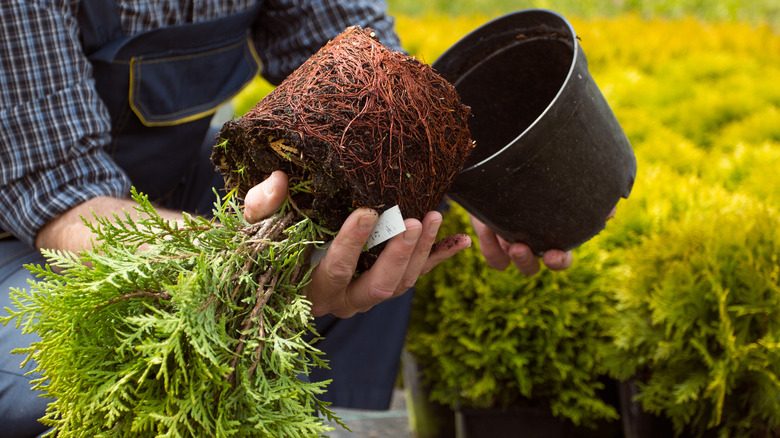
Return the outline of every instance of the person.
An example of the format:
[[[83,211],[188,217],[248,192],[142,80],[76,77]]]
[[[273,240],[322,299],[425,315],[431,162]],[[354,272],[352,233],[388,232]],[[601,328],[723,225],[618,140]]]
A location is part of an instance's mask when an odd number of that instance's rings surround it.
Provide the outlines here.
[[[0,307],[10,307],[9,287],[25,287],[29,276],[23,264],[44,263],[39,248],[76,251],[89,246],[91,234],[80,218],[134,211],[128,192],[133,185],[161,206],[161,214],[174,220],[184,211],[207,215],[213,202],[212,187],[221,187],[222,180],[208,160],[214,141],[210,118],[219,105],[228,101],[259,72],[272,83],[278,83],[335,35],[353,24],[372,28],[387,47],[402,50],[384,2],[365,0],[325,0],[304,2],[292,0],[61,0],[11,0],[0,3],[0,214]],[[405,219],[407,230],[391,240],[372,269],[353,279],[358,257],[377,218],[377,211],[359,208],[349,216],[314,273],[308,291],[319,332],[326,337],[318,346],[327,354],[332,369],[312,378],[334,378],[324,398],[340,406],[386,410],[392,394],[412,296],[405,293],[420,275],[472,243],[465,238],[450,248],[430,253],[441,222],[441,213],[430,212],[421,220]],[[36,420],[43,415],[48,400],[30,390],[28,373],[35,365],[30,361],[20,370],[22,356],[10,354],[11,349],[27,346],[37,338],[10,325],[0,326],[0,419],[5,437],[34,436],[45,430]],[[512,262],[523,272],[533,274],[540,263],[523,244],[507,244],[477,221],[475,225],[487,262],[501,270]],[[273,212],[287,196],[287,176],[278,171],[246,194],[244,215],[254,222]],[[542,260],[553,269],[565,269],[571,262],[571,253],[550,250]]]

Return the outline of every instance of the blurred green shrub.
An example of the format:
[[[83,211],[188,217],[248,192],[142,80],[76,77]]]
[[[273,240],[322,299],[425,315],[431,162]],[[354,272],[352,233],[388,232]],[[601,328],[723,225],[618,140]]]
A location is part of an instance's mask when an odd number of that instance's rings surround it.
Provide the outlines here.
[[[593,425],[599,420],[618,418],[616,410],[599,397],[604,384],[600,379],[604,374],[599,365],[604,359],[603,352],[609,342],[605,324],[608,316],[614,312],[615,301],[600,285],[602,274],[611,268],[604,252],[594,245],[583,247],[577,251],[578,263],[564,272],[555,273],[545,270],[533,277],[525,277],[513,268],[499,273],[486,265],[475,241],[475,246],[448,260],[417,283],[407,348],[417,359],[431,388],[431,399],[455,407],[489,407],[536,406],[550,409],[555,416],[571,420],[575,424]],[[459,232],[468,227],[468,217],[462,208],[453,204],[442,227],[443,235]]]
[[[437,0],[421,2],[416,0],[387,0],[391,13],[396,14],[419,16],[430,15],[469,16],[478,14],[492,17],[522,9],[535,8],[552,9],[568,16],[589,17],[609,17],[629,13],[637,14],[646,19],[658,18],[675,20],[690,16],[709,21],[738,21],[754,23],[770,23],[776,27],[780,26],[780,5],[774,0],[726,0],[712,1],[690,0]]]
[[[605,356],[613,375],[621,380],[636,379],[640,392],[636,399],[645,410],[671,419],[678,433],[685,431],[697,436],[718,425],[722,437],[774,436],[780,431],[780,265],[780,221],[777,211],[747,197],[709,191],[690,205],[690,210],[625,253],[623,281],[618,281],[616,322],[613,328],[615,351]]]
[[[685,426],[696,434],[716,425],[728,436],[763,436],[778,429],[777,352],[780,327],[778,278],[780,185],[780,82],[780,34],[769,26],[734,22],[706,22],[686,16],[675,20],[649,19],[631,13],[611,18],[570,18],[579,36],[593,74],[636,150],[640,170],[631,197],[620,202],[617,215],[601,234],[575,251],[575,265],[562,273],[545,272],[529,279],[508,271],[497,273],[484,265],[476,249],[462,255],[420,280],[408,342],[410,350],[427,366],[434,400],[466,406],[515,403],[520,398],[542,395],[558,384],[563,361],[599,358],[619,377],[648,376],[638,398],[648,410],[670,417],[680,430]],[[451,24],[445,18],[399,17],[399,33],[420,58],[430,62],[465,33],[484,22],[485,15]],[[592,383],[581,374],[567,377],[568,390],[581,391]],[[461,212],[454,208],[455,223],[449,233],[470,229]],[[569,402],[569,406],[597,406],[586,390],[578,393],[582,403]],[[579,418],[606,411],[584,409],[558,415]],[[606,325],[616,341],[610,354],[600,348],[611,343],[603,336]],[[588,308],[586,315],[573,311],[567,297]],[[566,335],[577,332],[586,342],[571,345]],[[580,371],[599,375],[604,370],[580,365]],[[568,344],[573,354],[566,356],[557,349]],[[555,312],[562,321],[544,319]]]

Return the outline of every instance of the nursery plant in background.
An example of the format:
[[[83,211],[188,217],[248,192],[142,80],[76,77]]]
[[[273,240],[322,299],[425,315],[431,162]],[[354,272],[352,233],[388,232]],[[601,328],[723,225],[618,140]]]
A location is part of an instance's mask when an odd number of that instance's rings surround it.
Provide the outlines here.
[[[645,323],[638,315],[649,315],[654,309],[639,299],[644,292],[617,282],[625,273],[651,278],[628,267],[643,252],[637,247],[651,241],[658,252],[655,268],[647,260],[641,264],[659,276],[665,263],[673,264],[672,276],[695,275],[705,264],[691,262],[687,267],[676,258],[660,256],[673,239],[679,255],[682,243],[693,245],[681,231],[669,231],[701,214],[700,225],[710,230],[713,242],[724,239],[706,223],[712,211],[738,211],[728,206],[748,195],[776,209],[780,206],[780,186],[776,175],[780,158],[780,88],[775,78],[780,70],[780,37],[777,32],[777,14],[755,13],[750,4],[723,21],[709,21],[693,18],[710,16],[706,10],[699,13],[697,6],[706,9],[715,4],[673,6],[691,14],[674,20],[627,14],[611,18],[581,17],[573,20],[587,52],[590,69],[631,140],[642,172],[628,198],[602,233],[575,253],[574,270],[583,260],[579,251],[596,251],[594,244],[620,265],[605,271],[604,289],[612,292],[620,285],[621,301],[628,295],[637,300],[632,306],[644,306],[625,322],[633,326]],[[476,289],[468,277],[478,272],[461,255],[456,267],[445,270],[455,278],[422,279],[423,289],[409,340],[411,348],[419,347],[417,360],[423,362],[441,352],[435,361],[444,361],[444,340],[455,341],[455,337],[440,338],[440,342],[429,341],[423,348],[415,334],[434,336],[438,327],[457,331],[457,326],[440,324],[435,318],[448,318],[443,309],[434,308],[434,295],[441,284],[452,292],[456,281],[465,285],[456,290],[471,301]],[[464,32],[485,19],[459,16],[453,27],[453,17],[435,15],[423,17],[399,17],[399,31],[405,44],[422,58],[432,61]],[[732,245],[730,255],[717,256],[727,267],[758,260],[755,247],[746,245],[747,238]],[[659,387],[653,396],[665,401],[658,415],[686,409],[708,412],[692,399],[674,408],[668,386],[665,393]],[[770,356],[770,342],[756,343],[752,354]],[[765,246],[766,256],[777,252],[778,238],[776,233]],[[664,344],[652,344],[652,338],[641,344],[646,351],[661,353]],[[692,416],[676,418],[707,428],[707,421]],[[757,17],[755,25],[737,20],[740,13]],[[567,12],[566,1],[542,5]],[[694,252],[704,257],[706,239],[701,235],[701,248]],[[764,306],[771,307],[776,292],[768,293]],[[438,388],[436,372],[428,372],[429,381]],[[647,326],[643,331],[652,329],[660,338],[662,326]],[[618,339],[628,342],[630,334],[618,331]],[[739,234],[747,231],[732,231],[733,224],[725,226],[727,233]],[[741,390],[734,390],[723,401],[739,396]],[[631,258],[622,259],[622,251],[631,251]],[[697,395],[700,403],[706,398],[703,390]],[[636,8],[652,7],[653,2],[646,2]],[[498,14],[519,7],[514,3]],[[631,358],[631,351],[623,351],[624,359]],[[736,325],[736,313],[727,313]],[[699,333],[687,331],[693,341]],[[761,374],[740,372],[743,377]],[[686,341],[675,338],[679,348]],[[765,409],[765,401],[753,409]],[[713,316],[709,323],[721,325]],[[464,327],[469,319],[461,314]],[[432,315],[424,324],[426,311]],[[527,281],[517,277],[516,285]],[[489,275],[485,282],[496,281]],[[732,291],[726,298],[735,299]],[[589,25],[578,25],[582,19]],[[734,220],[739,224],[741,213]]]
[[[299,378],[325,362],[311,339],[311,307],[303,292],[310,279],[312,249],[330,237],[354,207],[386,208],[398,204],[405,217],[419,217],[439,204],[449,183],[473,148],[466,122],[469,110],[461,104],[453,87],[421,61],[383,47],[369,29],[349,28],[312,57],[242,119],[226,123],[212,157],[231,189],[224,204],[217,203],[214,220],[186,216],[182,223],[170,223],[159,216],[145,196],[134,192],[139,218],[129,215],[85,221],[97,238],[94,249],[79,254],[46,252],[52,266],[63,270],[62,276],[47,267],[29,267],[41,280],[13,293],[15,307],[3,320],[37,332],[43,340],[20,352],[35,360],[42,375],[34,384],[53,398],[44,421],[58,437],[137,436],[322,436],[334,414],[318,398],[328,382],[305,382]],[[236,198],[279,168],[290,175],[291,196],[280,211],[256,224],[247,224]]]
[[[523,409],[511,411],[513,416],[520,416],[524,409],[538,419],[546,416],[547,426],[543,436],[555,436],[556,430],[563,436],[589,435],[595,426],[607,426],[595,435],[610,436],[618,427],[616,407],[603,398],[607,389],[601,364],[609,342],[607,322],[614,316],[614,299],[602,288],[601,281],[615,265],[597,245],[588,243],[577,250],[577,263],[565,272],[544,271],[534,277],[526,277],[512,269],[499,273],[486,265],[476,246],[445,262],[443,268],[421,279],[416,287],[410,328],[407,339],[407,348],[421,368],[423,383],[430,387],[430,399],[458,410],[462,421],[470,408]],[[442,227],[445,232],[469,227],[467,215],[463,209],[453,204]],[[519,426],[528,432],[534,428],[533,423],[526,424]],[[560,420],[550,421],[552,415]]]
[[[606,356],[613,376],[635,385],[634,400],[645,411],[670,420],[676,434],[699,436],[707,433],[725,437],[780,436],[780,261],[780,222],[777,211],[745,196],[724,194],[721,189],[711,189],[696,205],[678,218],[665,223],[662,229],[625,253],[625,272],[617,296],[619,303],[614,329],[615,351]],[[653,436],[651,430],[634,429],[638,436]]]

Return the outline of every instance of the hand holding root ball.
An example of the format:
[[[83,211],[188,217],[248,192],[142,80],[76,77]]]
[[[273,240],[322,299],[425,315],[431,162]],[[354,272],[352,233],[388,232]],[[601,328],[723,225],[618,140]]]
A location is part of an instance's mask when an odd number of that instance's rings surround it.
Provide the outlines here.
[[[350,214],[325,255],[320,261],[313,274],[311,283],[307,289],[307,295],[313,304],[312,311],[314,316],[329,314],[339,317],[348,317],[367,310],[385,300],[401,294],[414,285],[418,277],[428,272],[439,263],[472,244],[468,235],[456,235],[448,237],[435,244],[436,237],[442,218],[439,212],[428,212],[421,221],[412,218],[405,220],[406,231],[390,240],[371,268],[355,279],[354,273],[365,244],[379,217],[374,209],[360,208]],[[255,222],[269,215],[282,204],[288,194],[288,177],[282,171],[273,173],[264,181],[248,191],[245,200],[244,216],[247,221]]]
[[[424,63],[399,52],[393,52],[374,39],[372,31],[353,26],[331,41],[241,118],[227,122],[220,131],[220,141],[213,151],[212,160],[225,178],[226,187],[244,198],[247,220],[258,220],[287,196],[285,185],[289,185],[289,195],[296,214],[305,215],[327,230],[339,232],[314,272],[307,291],[314,316],[328,314],[346,318],[402,293],[438,263],[472,244],[467,235],[454,236],[433,247],[442,216],[436,210],[455,176],[473,148],[467,124],[470,109],[462,104],[453,86]],[[406,232],[368,251],[362,250],[377,220],[377,213],[397,204],[405,218]],[[272,201],[266,208],[259,201],[269,194]],[[284,196],[274,194],[280,189]]]

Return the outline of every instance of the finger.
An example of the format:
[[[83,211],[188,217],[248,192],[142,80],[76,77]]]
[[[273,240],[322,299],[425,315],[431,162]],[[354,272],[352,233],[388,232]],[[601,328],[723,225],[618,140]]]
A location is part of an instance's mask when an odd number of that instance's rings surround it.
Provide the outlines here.
[[[539,260],[529,247],[527,245],[520,243],[512,243],[509,248],[508,254],[513,263],[520,272],[529,276],[534,275],[539,272],[540,268]]]
[[[457,234],[455,235],[449,236],[436,243],[432,249],[427,261],[421,272],[420,276],[426,274],[429,272],[436,266],[443,261],[453,256],[458,252],[472,245],[472,241],[470,236],[466,234]]]
[[[571,251],[549,250],[543,254],[543,262],[550,270],[557,271],[564,270],[570,267],[573,261],[573,256]]]
[[[312,303],[312,312],[314,316],[321,316],[328,313],[341,317],[346,314],[354,313],[359,309],[353,308],[346,295],[346,289],[352,279],[360,255],[366,242],[378,219],[377,211],[361,208],[350,214],[312,274],[312,280],[307,289],[307,296]]]
[[[251,188],[247,193],[245,197],[244,208],[244,219],[253,224],[269,216],[281,206],[287,197],[288,193],[288,177],[283,171],[274,171],[267,179]]]
[[[413,287],[426,264],[437,236],[442,220],[442,216],[440,212],[433,211],[426,214],[422,223],[422,232],[402,278],[398,286],[395,291],[394,296],[401,295],[407,290]]]
[[[500,247],[504,252],[504,253],[508,255],[512,244],[501,237],[497,235],[497,239]]]
[[[347,291],[347,299],[352,307],[364,311],[383,301],[392,297],[398,287],[409,264],[422,232],[422,225],[417,219],[405,219],[406,231],[390,239],[370,270],[365,272],[350,285]]]
[[[616,210],[617,206],[615,206],[608,214],[606,218],[607,221],[611,219],[615,216],[616,212]]]
[[[490,266],[495,269],[500,270],[506,269],[510,262],[510,258],[502,248],[495,233],[489,227],[473,216],[469,215],[473,227],[479,241],[481,251],[485,259]]]

